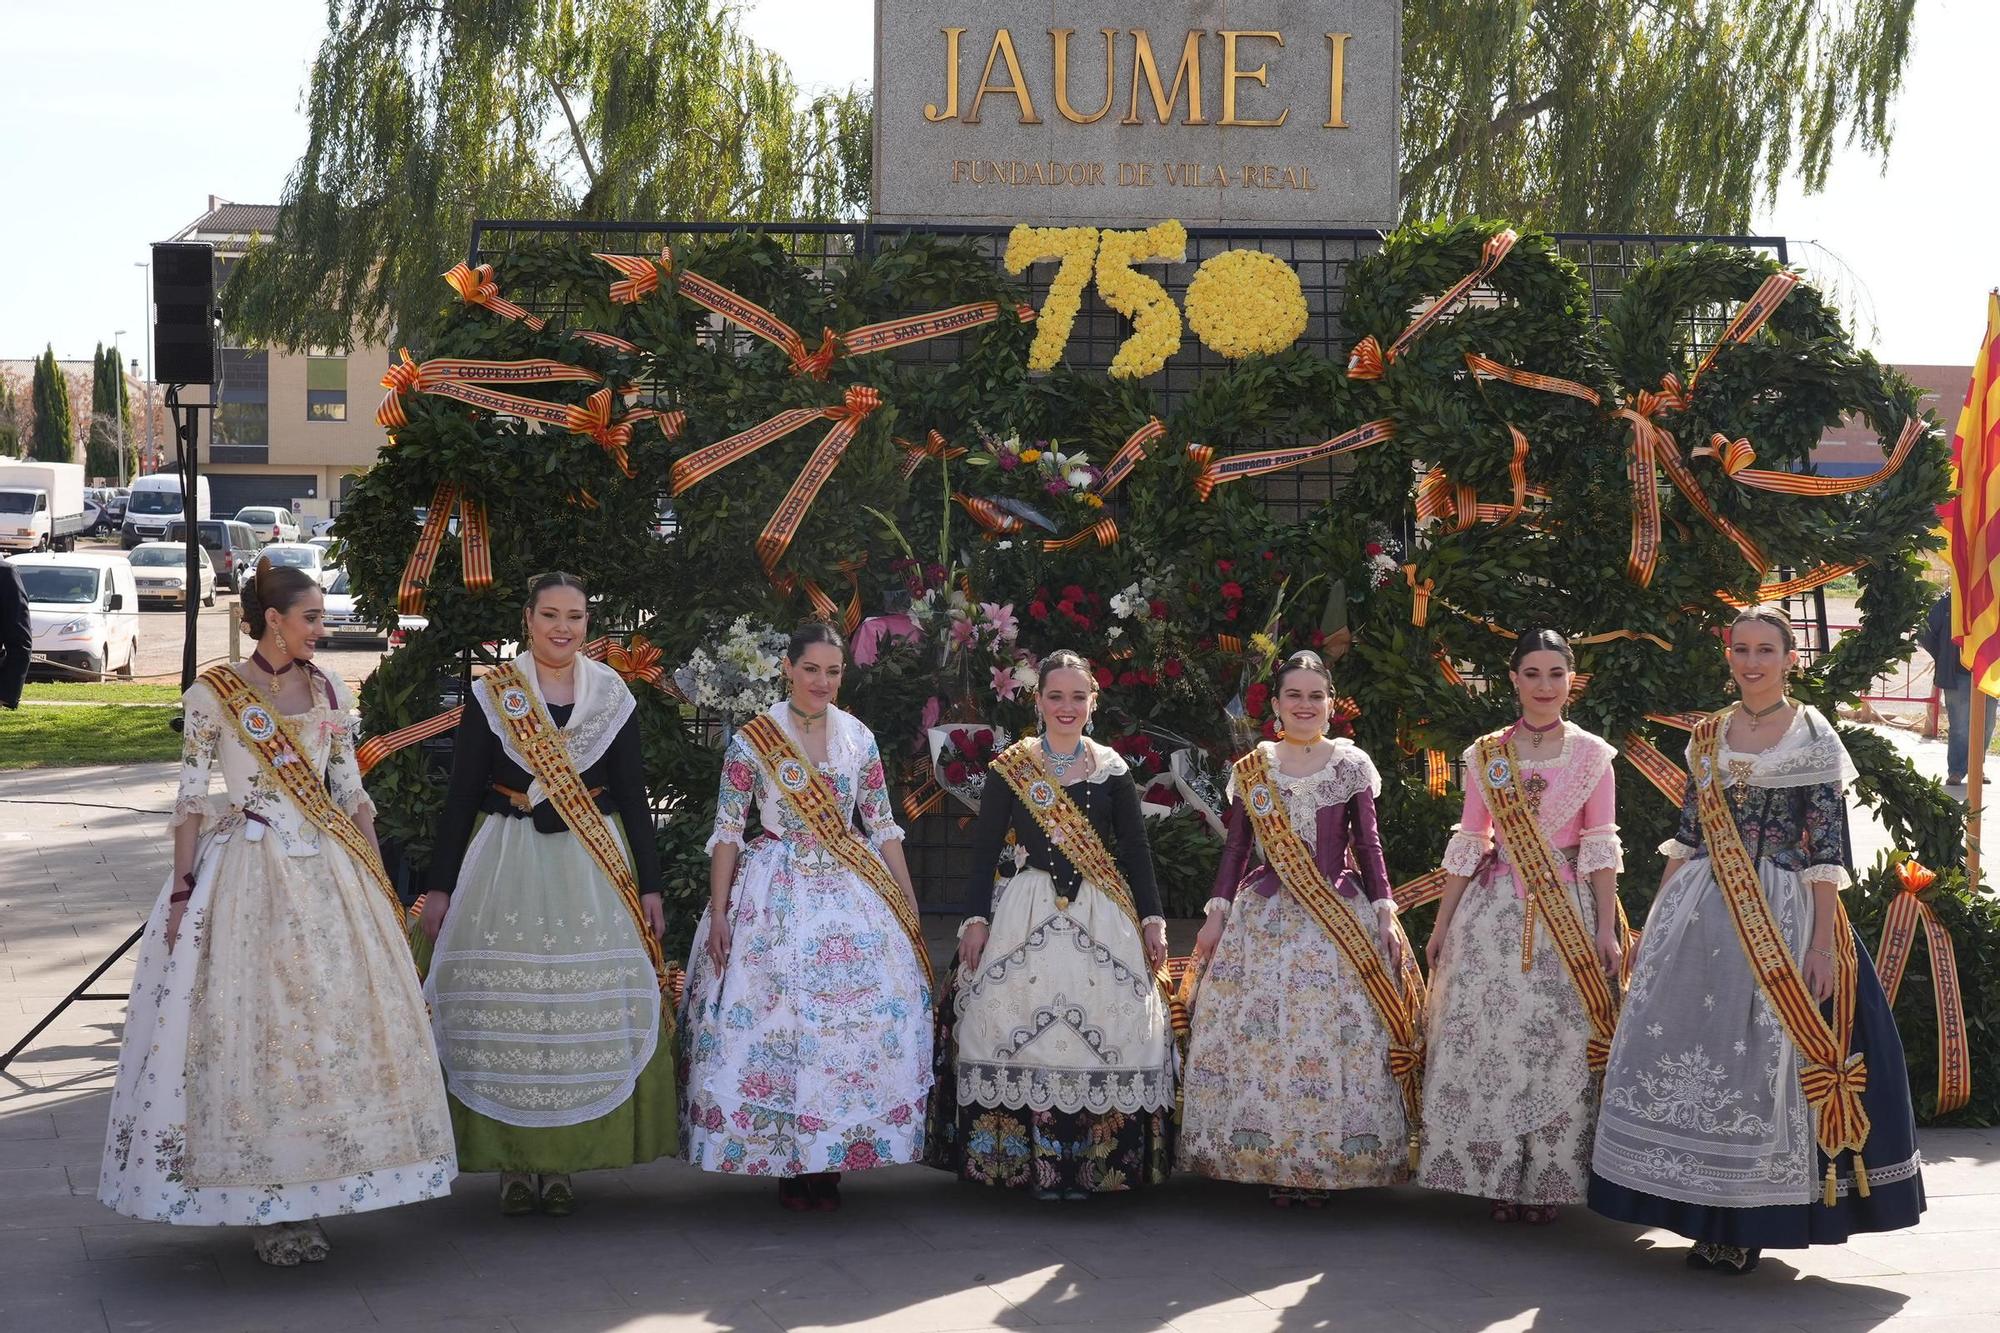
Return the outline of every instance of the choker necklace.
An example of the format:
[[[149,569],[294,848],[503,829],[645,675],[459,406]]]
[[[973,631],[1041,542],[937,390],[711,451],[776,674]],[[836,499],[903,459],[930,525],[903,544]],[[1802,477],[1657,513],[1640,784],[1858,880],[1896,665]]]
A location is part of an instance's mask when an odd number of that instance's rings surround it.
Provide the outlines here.
[[[1315,747],[1324,738],[1323,734],[1315,736],[1308,740],[1302,741],[1293,739],[1288,732],[1281,732],[1279,738],[1283,743],[1302,750],[1309,750]]]
[[[1555,729],[1561,725],[1561,719],[1559,718],[1545,725],[1539,726],[1529,722],[1524,716],[1518,720],[1518,726],[1534,734],[1545,734]]]
[[[803,730],[810,732],[815,724],[821,721],[827,716],[827,710],[823,709],[817,713],[808,713],[800,709],[789,697],[786,702],[788,708],[795,718],[799,720]]]
[[[1751,718],[1753,722],[1759,722],[1777,712],[1791,702],[1788,696],[1781,696],[1779,700],[1767,708],[1761,710],[1753,709],[1745,702],[1738,704],[1741,711]]]
[[[1041,748],[1059,782],[1063,779],[1070,768],[1080,760],[1084,752],[1084,747],[1081,738],[1068,756],[1057,755],[1049,746],[1045,734],[1041,739]]]
[[[289,658],[282,667],[273,667],[262,655],[260,650],[252,650],[251,661],[266,673],[275,678],[283,675],[291,670],[298,664],[297,659]]]

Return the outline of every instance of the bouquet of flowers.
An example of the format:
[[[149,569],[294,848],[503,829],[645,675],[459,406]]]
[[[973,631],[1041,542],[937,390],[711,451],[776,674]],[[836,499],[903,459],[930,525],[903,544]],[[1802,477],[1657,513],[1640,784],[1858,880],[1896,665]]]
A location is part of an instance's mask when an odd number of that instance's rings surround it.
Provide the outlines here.
[[[1174,786],[1188,805],[1194,809],[1219,837],[1225,833],[1224,812],[1226,808],[1226,775],[1220,772],[1208,754],[1197,747],[1189,746],[1175,751],[1168,757],[1168,767]]]
[[[1005,730],[973,722],[944,726],[931,726],[927,732],[934,778],[941,787],[976,812],[988,774],[988,766],[1010,739]]]
[[[687,662],[674,673],[674,682],[684,696],[698,708],[736,724],[775,704],[782,694],[780,663],[789,640],[785,633],[740,615],[731,623],[712,648],[697,648]]]
[[[1125,760],[1140,795],[1142,813],[1149,818],[1165,817],[1184,803],[1167,768],[1168,756],[1146,731],[1136,731],[1110,739],[1109,746]]]

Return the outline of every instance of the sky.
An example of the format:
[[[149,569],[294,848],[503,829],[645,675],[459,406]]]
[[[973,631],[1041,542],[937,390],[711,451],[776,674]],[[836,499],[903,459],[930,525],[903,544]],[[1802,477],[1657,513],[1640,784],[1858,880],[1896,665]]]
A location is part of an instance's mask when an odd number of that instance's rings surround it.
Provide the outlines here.
[[[209,194],[240,202],[276,202],[304,143],[299,94],[325,21],[325,0],[97,0],[84,23],[67,6],[0,0],[0,126],[0,178],[13,186],[0,218],[0,359],[30,357],[51,343],[61,359],[86,359],[121,328],[127,357],[146,357],[144,263],[150,242],[167,238],[205,211]],[[2000,284],[2000,151],[1990,140],[2000,38],[2000,4],[1992,0],[1919,0],[1913,53],[1894,112],[1895,140],[1887,171],[1857,151],[1836,154],[1826,192],[1810,197],[1788,184],[1775,204],[1758,208],[1755,231],[1789,237],[1792,256],[1863,320],[1856,337],[1884,360],[1906,364],[1966,364],[1975,355],[1985,320],[1985,291]],[[806,90],[871,80],[873,0],[756,0],[744,19],[750,35],[785,58]]]

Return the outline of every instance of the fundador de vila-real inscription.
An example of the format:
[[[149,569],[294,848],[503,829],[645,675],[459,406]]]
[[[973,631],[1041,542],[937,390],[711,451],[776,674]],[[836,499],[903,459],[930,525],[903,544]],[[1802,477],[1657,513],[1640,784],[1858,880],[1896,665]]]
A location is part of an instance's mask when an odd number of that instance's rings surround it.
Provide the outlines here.
[[[1104,223],[1176,217],[1191,223],[1388,227],[1396,221],[1400,4],[1393,0],[1168,0],[877,0],[873,217],[878,221]]]

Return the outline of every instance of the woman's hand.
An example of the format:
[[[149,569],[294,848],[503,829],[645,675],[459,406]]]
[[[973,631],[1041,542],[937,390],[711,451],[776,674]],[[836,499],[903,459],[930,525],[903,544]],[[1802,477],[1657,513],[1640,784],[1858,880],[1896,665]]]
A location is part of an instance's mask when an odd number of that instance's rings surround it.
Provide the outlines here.
[[[170,954],[177,942],[181,924],[187,907],[186,899],[170,903],[168,916],[164,926],[164,937]]]
[[[1446,943],[1450,918],[1441,913],[1434,923],[1426,945],[1426,960],[1430,971],[1435,972],[1446,960]]]
[[[1624,966],[1624,949],[1617,925],[1613,923],[1599,926],[1596,935],[1596,947],[1599,960],[1607,975],[1615,978]]]
[[[713,903],[709,912],[708,931],[705,943],[705,952],[717,976],[721,976],[726,967],[732,942],[732,935],[728,908],[725,904],[719,910]]]
[[[1834,992],[1834,962],[1831,950],[1812,947],[1807,950],[1803,970],[1805,983],[1815,1000],[1822,1003],[1830,999]]]
[[[989,935],[988,924],[975,922],[967,924],[960,935],[957,954],[960,970],[965,973],[978,970]]]
[[[1165,963],[1167,956],[1167,944],[1164,920],[1150,919],[1141,926],[1145,957],[1150,968],[1157,972]]]
[[[426,892],[419,923],[425,935],[432,943],[436,941],[449,909],[450,893],[432,890]]]
[[[1389,969],[1393,973],[1401,973],[1407,958],[1407,947],[1397,926],[1394,914],[1386,911],[1378,911],[1378,933]]]
[[[641,895],[640,900],[642,915],[648,928],[656,939],[663,940],[666,932],[662,893],[650,892]]]
[[[1216,950],[1226,927],[1227,914],[1218,910],[1210,914],[1197,936],[1194,947],[1194,958],[1198,967],[1205,968]]]

